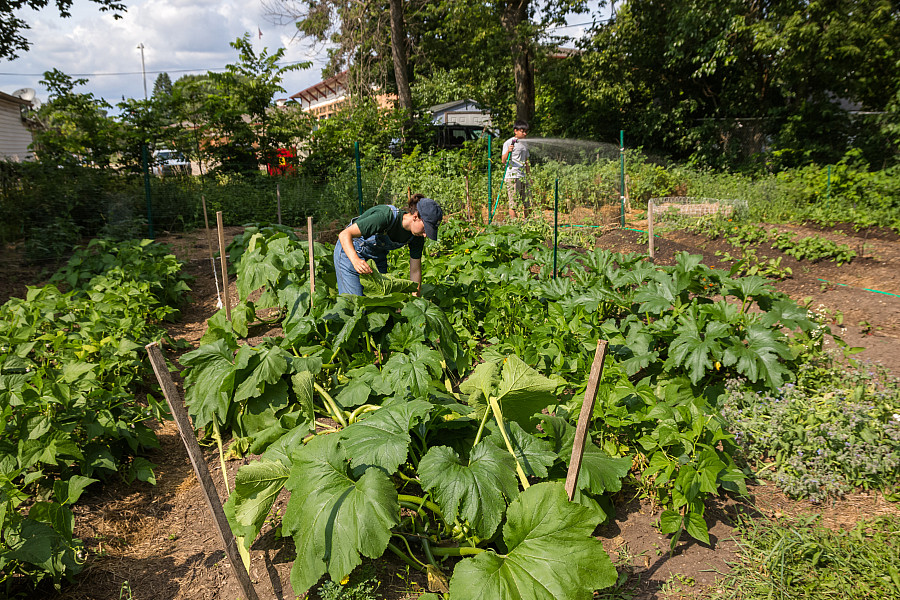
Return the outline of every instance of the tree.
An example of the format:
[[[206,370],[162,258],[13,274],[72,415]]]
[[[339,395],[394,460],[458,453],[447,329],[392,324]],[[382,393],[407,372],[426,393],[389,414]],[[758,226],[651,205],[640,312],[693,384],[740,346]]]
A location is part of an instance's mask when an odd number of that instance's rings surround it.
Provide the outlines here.
[[[868,111],[882,111],[898,88],[894,68],[900,41],[900,19],[890,0],[850,0],[842,3],[783,0],[743,2],[736,0],[630,0],[620,5],[614,21],[596,27],[593,39],[586,46],[576,75],[585,126],[596,128],[592,123],[619,123],[633,142],[716,166],[751,159],[754,153],[776,150],[784,164],[838,160],[871,127],[846,111],[845,104],[854,101]]]
[[[111,105],[102,99],[97,99],[90,93],[76,93],[75,88],[87,83],[87,79],[74,79],[57,69],[45,72],[40,83],[49,90],[48,101],[40,107],[35,116],[41,127],[34,134],[34,149],[39,161],[60,164],[82,164],[104,168],[109,167],[114,153],[119,130],[118,124],[106,114]]]
[[[154,83],[152,96],[156,98],[167,97],[171,97],[173,92],[172,82],[167,72],[163,72],[158,75]]]
[[[407,102],[416,104],[415,99],[405,100],[406,85],[413,86],[418,78],[438,73],[455,72],[461,81],[467,81],[473,97],[505,119],[508,103],[515,105],[515,116],[531,120],[535,107],[534,59],[550,28],[564,23],[567,14],[586,12],[587,0],[430,0],[341,0],[267,0],[267,12],[279,23],[294,22],[302,36],[324,43],[333,43],[325,73],[332,74],[349,69],[352,94],[371,94],[371,90],[395,86],[403,108]]]
[[[28,7],[36,11],[44,9],[49,4],[49,0],[5,0],[0,8],[0,59],[12,60],[18,57],[20,51],[29,51],[30,43],[22,34],[23,30],[31,29],[29,25],[14,13]],[[112,12],[115,19],[123,18],[120,12],[126,12],[126,3],[115,0],[90,0],[98,5],[101,12]],[[54,0],[55,4],[61,17],[66,18],[71,16],[70,10],[75,0]]]
[[[285,51],[282,47],[269,56],[267,49],[258,54],[254,51],[248,33],[230,44],[239,54],[237,63],[227,65],[224,73],[208,72],[208,79],[215,87],[215,93],[206,95],[199,116],[207,136],[214,138],[209,144],[208,152],[223,171],[245,171],[258,170],[261,159],[265,164],[272,160],[276,149],[290,144],[303,130],[301,118],[291,106],[287,111],[274,106],[274,95],[285,91],[281,84],[285,72],[309,67],[310,63],[296,64],[278,67]]]

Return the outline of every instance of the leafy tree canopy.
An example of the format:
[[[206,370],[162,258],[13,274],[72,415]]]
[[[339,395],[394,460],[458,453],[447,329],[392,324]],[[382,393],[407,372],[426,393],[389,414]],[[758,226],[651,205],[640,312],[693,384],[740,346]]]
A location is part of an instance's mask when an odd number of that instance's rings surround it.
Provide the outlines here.
[[[0,6],[0,59],[12,60],[18,57],[20,52],[27,52],[30,48],[30,43],[22,33],[31,27],[21,18],[15,14],[23,8],[38,10],[44,9],[50,4],[50,0],[5,0]],[[101,12],[112,12],[114,19],[122,18],[120,13],[126,11],[126,3],[115,0],[90,0],[98,5]],[[70,10],[75,0],[56,0],[52,3],[58,8],[60,16],[66,18],[71,16]]]

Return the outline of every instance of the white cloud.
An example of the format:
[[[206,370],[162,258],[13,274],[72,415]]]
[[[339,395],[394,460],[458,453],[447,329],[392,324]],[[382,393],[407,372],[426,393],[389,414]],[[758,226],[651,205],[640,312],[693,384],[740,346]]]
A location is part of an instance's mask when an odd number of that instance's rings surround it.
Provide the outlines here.
[[[89,83],[81,89],[114,103],[123,98],[142,98],[144,93],[139,44],[144,44],[144,59],[148,93],[160,71],[168,72],[173,81],[188,71],[195,73],[221,69],[237,59],[237,52],[228,44],[248,32],[257,52],[268,46],[270,54],[287,43],[284,61],[311,60],[308,47],[292,40],[293,26],[276,26],[266,20],[260,4],[228,0],[142,0],[134,4],[117,20],[107,13],[100,13],[93,3],[75,3],[71,18],[61,19],[52,7],[39,12],[23,11],[19,14],[32,28],[24,32],[33,47],[16,61],[0,61],[0,90],[8,93],[23,87],[36,88],[39,98],[46,99],[47,93],[39,84],[43,72],[57,68],[67,74],[89,79]],[[290,95],[315,83],[320,79],[321,64],[315,68],[289,73],[285,78],[286,95]]]

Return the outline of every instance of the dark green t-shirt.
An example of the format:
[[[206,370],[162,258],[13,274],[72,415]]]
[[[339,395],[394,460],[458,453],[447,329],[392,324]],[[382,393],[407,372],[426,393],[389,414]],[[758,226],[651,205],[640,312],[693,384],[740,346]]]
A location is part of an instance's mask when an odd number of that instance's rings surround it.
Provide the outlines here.
[[[361,231],[363,239],[378,234],[385,234],[394,242],[408,245],[411,259],[421,259],[424,246],[424,237],[415,236],[402,227],[402,216],[407,211],[399,210],[399,217],[395,221],[390,205],[379,205],[366,210],[355,222]]]

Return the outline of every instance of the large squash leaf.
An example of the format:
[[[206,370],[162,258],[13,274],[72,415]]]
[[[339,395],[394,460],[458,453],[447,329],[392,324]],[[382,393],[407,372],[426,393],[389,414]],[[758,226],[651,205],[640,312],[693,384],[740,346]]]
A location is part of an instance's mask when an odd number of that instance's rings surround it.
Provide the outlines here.
[[[289,475],[288,469],[278,461],[261,460],[242,466],[235,475],[235,489],[224,505],[224,511],[236,537],[241,538],[246,548],[249,548],[258,535],[277,497]]]
[[[423,400],[413,400],[409,402],[401,400],[385,405],[364,420],[352,424],[340,433],[343,446],[351,458],[351,465],[356,469],[362,466],[375,466],[385,470],[388,475],[396,472],[400,464],[406,461],[411,440],[409,430],[427,415],[433,405]]]
[[[211,423],[215,417],[220,424],[225,422],[234,386],[235,375],[234,354],[223,339],[182,355],[180,359],[181,364],[188,368],[184,385],[186,392],[185,402],[194,420],[194,427],[199,428]]]
[[[556,383],[534,370],[518,357],[514,355],[509,355],[503,365],[501,371],[501,377],[496,395],[501,407],[504,418],[519,423],[526,431],[532,429],[531,422],[531,417],[556,400],[555,392],[556,388]]]
[[[266,386],[278,384],[288,371],[288,367],[291,356],[283,349],[277,346],[273,346],[262,350],[254,348],[255,355],[249,354],[248,366],[253,369],[240,384],[235,394],[234,401],[239,402],[243,400],[260,396],[266,391]]]
[[[390,384],[394,392],[403,395],[409,391],[414,397],[427,396],[431,387],[432,380],[441,375],[442,371],[440,353],[421,344],[416,344],[408,354],[397,352],[393,353],[386,363],[382,371],[385,382]]]
[[[551,444],[532,435],[524,430],[515,422],[509,422],[506,426],[509,439],[518,462],[522,467],[526,475],[544,478],[548,476],[548,468],[552,466],[558,458],[557,454],[553,452]],[[487,439],[501,449],[507,451],[505,442],[496,423],[492,421],[487,426],[492,433]]]
[[[396,490],[388,477],[379,469],[368,469],[357,481],[350,477],[348,464],[337,435],[318,436],[293,454],[293,465],[286,486],[292,493],[283,521],[283,531],[293,536],[297,554],[291,573],[291,581],[295,595],[302,595],[327,571],[333,581],[340,581],[361,563],[361,555],[378,559],[386,550],[391,534],[391,528],[399,523],[399,504]]]
[[[473,448],[468,461],[463,460],[453,449],[445,446],[432,447],[419,463],[418,474],[424,490],[433,492],[443,511],[445,521],[451,523],[457,520],[466,521],[482,539],[491,537],[502,520],[507,502],[515,498],[518,492],[514,460],[509,453],[493,444],[482,442]]]
[[[380,273],[372,260],[368,261],[373,271],[369,274],[361,274],[360,279],[365,297],[371,297],[390,296],[395,293],[408,294],[418,289],[418,284],[408,279],[398,278],[391,275]]]
[[[611,586],[616,582],[617,574],[600,541],[591,536],[598,523],[597,513],[567,500],[563,483],[539,483],[524,491],[509,507],[503,533],[507,553],[503,555],[488,551],[461,562],[455,568],[450,584],[450,594],[453,600],[556,600],[562,598],[569,600],[589,600],[593,595],[593,591]]]
[[[615,492],[621,490],[622,480],[628,473],[632,464],[631,457],[611,457],[589,440],[585,445],[577,484],[577,488],[597,495],[607,492]],[[576,428],[560,417],[549,416],[542,418],[542,429],[549,438],[555,452],[569,465],[574,443]]]

